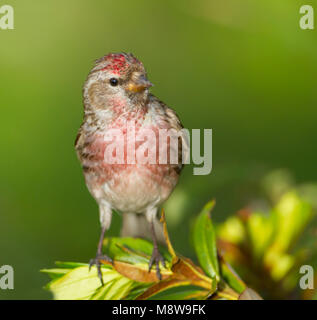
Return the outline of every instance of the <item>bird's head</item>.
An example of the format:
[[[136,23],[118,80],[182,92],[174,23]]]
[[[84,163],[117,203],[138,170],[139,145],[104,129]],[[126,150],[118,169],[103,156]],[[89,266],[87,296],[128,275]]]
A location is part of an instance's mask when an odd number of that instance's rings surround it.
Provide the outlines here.
[[[144,104],[147,100],[149,87],[153,85],[147,78],[146,72],[143,64],[130,53],[111,53],[97,60],[94,67],[89,74],[89,75],[84,87],[84,98],[85,100],[91,108],[105,109],[113,105],[127,104],[132,105]]]

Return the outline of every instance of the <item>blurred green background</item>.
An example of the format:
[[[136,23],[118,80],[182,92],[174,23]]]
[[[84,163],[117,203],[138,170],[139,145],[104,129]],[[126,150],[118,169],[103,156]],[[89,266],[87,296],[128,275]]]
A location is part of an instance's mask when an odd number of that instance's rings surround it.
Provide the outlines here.
[[[48,278],[39,272],[39,268],[52,267],[55,260],[85,262],[94,256],[99,234],[98,208],[86,188],[73,145],[83,112],[81,88],[94,60],[109,52],[130,51],[144,63],[150,79],[156,86],[151,91],[177,111],[186,128],[213,128],[213,170],[209,176],[193,176],[191,166],[186,168],[177,188],[165,206],[170,234],[175,248],[184,255],[193,257],[193,248],[189,244],[188,235],[193,217],[210,198],[216,198],[217,205],[212,217],[217,221],[222,221],[229,215],[248,204],[250,200],[259,195],[258,182],[265,173],[275,168],[287,168],[299,182],[317,181],[316,119],[317,81],[317,30],[300,30],[299,25],[299,7],[304,4],[317,5],[317,1],[268,0],[264,1],[240,0],[125,1],[41,0],[23,1],[1,0],[0,4],[11,4],[15,10],[15,30],[0,31],[0,100],[1,110],[0,125],[1,147],[0,168],[0,265],[11,264],[15,271],[15,290],[0,290],[0,299],[50,299],[50,294],[42,289]],[[109,235],[119,234],[121,217],[116,214]]]

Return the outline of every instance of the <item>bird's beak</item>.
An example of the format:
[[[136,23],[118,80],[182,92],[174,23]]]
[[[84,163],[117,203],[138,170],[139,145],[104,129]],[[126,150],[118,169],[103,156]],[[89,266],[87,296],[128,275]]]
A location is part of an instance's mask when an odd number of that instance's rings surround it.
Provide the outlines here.
[[[146,89],[147,88],[152,87],[153,85],[146,77],[146,76],[142,74],[132,78],[131,82],[128,85],[127,90],[133,92],[140,92]]]

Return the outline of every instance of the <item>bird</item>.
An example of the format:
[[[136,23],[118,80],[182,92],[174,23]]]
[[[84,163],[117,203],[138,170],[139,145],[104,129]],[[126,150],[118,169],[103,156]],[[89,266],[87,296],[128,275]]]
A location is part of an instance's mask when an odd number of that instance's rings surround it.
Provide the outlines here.
[[[98,204],[101,230],[95,258],[90,260],[89,267],[95,265],[102,285],[101,260],[113,262],[111,258],[102,252],[103,243],[106,233],[110,228],[113,211],[122,213],[124,230],[135,236],[139,227],[144,229],[144,220],[148,225],[148,229],[153,242],[153,249],[149,264],[149,271],[155,266],[157,278],[162,279],[159,265],[160,261],[165,268],[165,261],[158,248],[158,229],[156,225],[158,209],[168,198],[175,188],[184,165],[182,159],[188,147],[188,142],[182,130],[183,126],[176,112],[151,93],[150,89],[153,85],[148,79],[144,64],[131,53],[118,52],[120,53],[110,53],[97,60],[88,75],[83,87],[83,94],[84,116],[75,141],[75,149],[83,171],[85,182],[89,191]],[[124,163],[112,163],[105,160],[105,153],[110,144],[107,138],[112,129],[121,129],[126,145],[133,139],[128,134],[128,127],[132,122],[137,133],[146,128],[151,128],[157,138],[159,130],[168,130],[173,129],[179,135],[177,146],[178,157],[177,161],[164,163],[159,162],[157,156],[152,163],[145,163],[138,158],[133,161],[127,162],[127,149],[124,149]],[[144,141],[135,142],[135,154],[139,151],[144,151]],[[152,143],[153,148],[158,145]],[[117,150],[110,154],[115,155]]]

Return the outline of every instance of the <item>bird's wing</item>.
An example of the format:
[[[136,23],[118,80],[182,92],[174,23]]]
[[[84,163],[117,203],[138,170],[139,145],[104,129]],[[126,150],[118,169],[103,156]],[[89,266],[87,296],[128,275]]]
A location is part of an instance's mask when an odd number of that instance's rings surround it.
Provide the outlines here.
[[[80,160],[80,154],[84,147],[85,141],[82,126],[83,126],[82,124],[78,131],[75,141],[74,146],[75,144],[75,149],[78,157]]]
[[[188,157],[189,151],[189,137],[186,132],[178,116],[174,110],[169,107],[163,102],[153,95],[150,95],[149,103],[149,107],[155,116],[158,126],[164,128],[169,128],[174,129],[178,132],[180,136],[178,140],[179,140],[178,147],[178,165],[172,165],[179,174],[184,165],[184,158]]]

